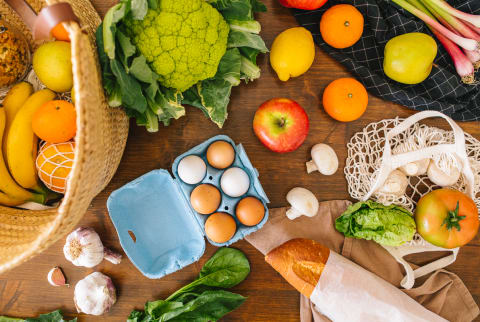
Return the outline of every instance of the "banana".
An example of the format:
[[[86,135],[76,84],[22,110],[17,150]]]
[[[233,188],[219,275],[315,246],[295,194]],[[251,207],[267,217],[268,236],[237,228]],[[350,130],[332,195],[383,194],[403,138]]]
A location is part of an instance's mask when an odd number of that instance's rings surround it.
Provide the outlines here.
[[[32,128],[32,118],[37,109],[47,102],[55,98],[55,93],[47,88],[36,92],[27,99],[16,115],[10,127],[6,143],[6,153],[7,163],[11,174],[17,183],[25,189],[32,189],[39,192],[42,191],[37,174],[35,163],[37,155],[36,151],[38,140],[34,134]]]
[[[28,98],[33,92],[33,86],[26,82],[20,82],[12,87],[7,94],[5,98],[2,103],[3,107],[5,108],[6,118],[4,137],[4,143],[2,147],[4,157],[6,154],[6,144],[5,144],[10,127],[13,120],[16,114]]]
[[[34,194],[20,187],[10,175],[4,162],[4,158],[1,152],[0,154],[0,204],[7,205],[17,205],[26,201],[34,201],[40,203],[44,203],[44,197],[41,195]],[[6,112],[4,108],[0,106],[0,145],[2,142],[6,121]]]

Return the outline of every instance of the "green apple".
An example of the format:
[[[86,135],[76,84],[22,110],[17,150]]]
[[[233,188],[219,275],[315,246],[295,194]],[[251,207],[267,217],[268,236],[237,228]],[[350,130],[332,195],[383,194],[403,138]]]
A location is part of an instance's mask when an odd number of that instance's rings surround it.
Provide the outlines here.
[[[395,37],[388,41],[385,47],[383,66],[385,74],[390,78],[398,82],[406,84],[415,84],[420,83],[426,79],[431,73],[433,62],[437,54],[437,42],[430,36],[423,33],[408,33]]]

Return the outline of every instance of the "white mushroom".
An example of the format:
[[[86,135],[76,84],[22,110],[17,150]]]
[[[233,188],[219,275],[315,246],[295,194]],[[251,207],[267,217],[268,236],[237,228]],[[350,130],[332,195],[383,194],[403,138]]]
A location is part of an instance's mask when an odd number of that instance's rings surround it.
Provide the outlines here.
[[[430,159],[422,159],[417,161],[409,163],[399,168],[399,170],[400,170],[408,176],[418,176],[426,174],[430,161]]]
[[[393,170],[389,175],[382,186],[375,191],[384,194],[395,195],[399,196],[404,195],[408,186],[408,179],[404,173],[398,170]]]
[[[310,191],[304,188],[299,187],[295,187],[289,191],[286,197],[287,200],[291,206],[291,208],[287,210],[286,214],[289,219],[292,220],[303,215],[310,217],[312,217],[316,215],[318,211],[319,205],[318,201],[314,194]]]
[[[337,171],[339,163],[338,158],[334,150],[328,145],[323,143],[314,145],[311,150],[311,154],[312,160],[306,162],[307,173],[318,171],[324,175],[333,175]]]
[[[449,168],[449,173],[446,172],[439,168],[437,164],[432,160],[429,165],[427,173],[428,177],[433,183],[442,187],[451,186],[455,184],[459,180],[460,174],[460,169],[452,164]]]

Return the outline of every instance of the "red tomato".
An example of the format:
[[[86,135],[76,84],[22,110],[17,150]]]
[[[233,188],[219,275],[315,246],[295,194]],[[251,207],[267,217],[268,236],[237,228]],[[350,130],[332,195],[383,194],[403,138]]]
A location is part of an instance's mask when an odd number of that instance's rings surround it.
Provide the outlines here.
[[[319,8],[324,5],[327,1],[328,0],[279,0],[280,4],[288,8],[294,8],[306,10],[314,10]]]
[[[472,199],[460,191],[449,189],[439,189],[431,192],[422,197],[419,201],[415,213],[415,217],[418,233],[427,241],[434,245],[445,248],[455,248],[465,245],[475,237],[478,231],[479,227],[478,209]]]

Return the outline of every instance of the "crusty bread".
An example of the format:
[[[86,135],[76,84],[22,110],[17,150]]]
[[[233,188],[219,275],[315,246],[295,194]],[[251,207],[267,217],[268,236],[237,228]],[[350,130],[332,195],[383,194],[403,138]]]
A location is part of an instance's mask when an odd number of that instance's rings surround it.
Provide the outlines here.
[[[308,297],[311,295],[317,283],[324,268],[330,253],[328,248],[312,240],[297,238],[284,243],[271,251],[266,255],[265,260],[289,282],[293,286],[301,293]]]

